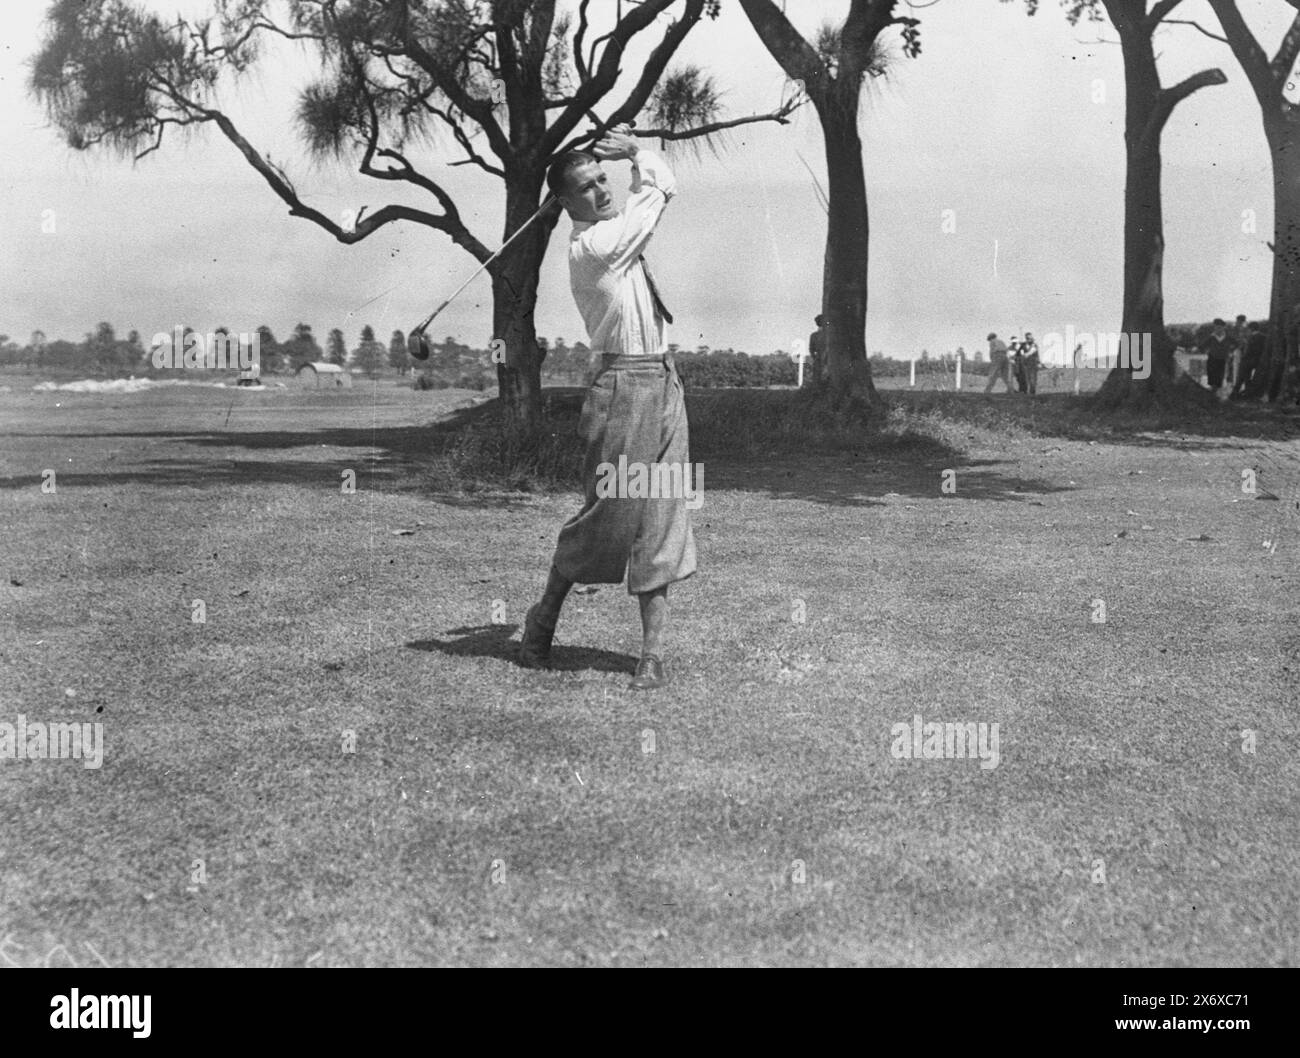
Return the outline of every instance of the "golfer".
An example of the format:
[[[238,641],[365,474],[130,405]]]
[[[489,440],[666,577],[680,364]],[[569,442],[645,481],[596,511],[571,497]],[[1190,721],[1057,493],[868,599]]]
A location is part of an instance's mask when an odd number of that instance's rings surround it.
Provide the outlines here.
[[[583,508],[561,528],[543,598],[527,614],[518,660],[526,667],[546,667],[562,603],[574,583],[621,583],[626,573],[629,593],[638,596],[643,630],[642,651],[630,688],[655,689],[667,683],[663,662],[668,586],[695,573],[697,556],[684,496],[598,495],[597,481],[624,457],[628,466],[679,466],[681,483],[689,480],[688,433],[682,386],[667,348],[666,325],[671,323],[642,255],[675,188],[675,179],[661,158],[634,143],[627,125],[612,129],[589,153],[574,151],[561,156],[548,170],[547,183],[574,222],[569,244],[570,286],[588,332],[592,350],[601,354],[601,365],[589,388],[578,428],[586,446],[583,468],[586,495]],[[630,159],[633,167],[630,194],[622,211],[616,210],[601,160]]]

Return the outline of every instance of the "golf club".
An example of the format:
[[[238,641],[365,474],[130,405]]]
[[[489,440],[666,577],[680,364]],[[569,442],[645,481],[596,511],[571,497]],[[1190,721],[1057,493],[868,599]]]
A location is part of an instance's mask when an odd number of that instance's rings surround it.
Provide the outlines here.
[[[426,329],[441,312],[524,231],[539,216],[558,199],[553,195],[549,195],[534,214],[510,236],[498,251],[494,253],[449,297],[440,304],[430,315],[408,334],[407,342],[409,355],[419,360],[427,360],[432,352],[426,337]]]

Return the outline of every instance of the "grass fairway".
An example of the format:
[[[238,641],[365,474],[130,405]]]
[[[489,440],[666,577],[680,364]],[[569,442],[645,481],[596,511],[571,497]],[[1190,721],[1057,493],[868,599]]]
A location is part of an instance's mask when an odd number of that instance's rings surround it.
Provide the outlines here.
[[[557,631],[556,672],[524,672],[513,661],[522,614],[539,593],[560,523],[577,509],[576,494],[433,492],[426,425],[480,395],[366,386],[337,394],[176,388],[115,396],[39,391],[5,378],[0,474],[6,512],[1,720],[102,722],[106,749],[99,770],[72,760],[0,760],[0,789],[9,822],[0,841],[0,953],[12,965],[809,964],[932,965],[1294,965],[1300,958],[1300,788],[1296,610],[1300,444],[1293,419],[1226,407],[1209,424],[1142,431],[1090,427],[1070,398],[890,393],[914,441],[730,456],[708,431],[733,394],[689,395],[706,491],[695,520],[701,573],[672,591],[671,687],[653,695],[625,690],[640,640],[635,604],[621,585],[573,594]],[[922,720],[1000,725],[1000,759],[896,759],[892,727]],[[1242,494],[1244,467],[1278,500]]]

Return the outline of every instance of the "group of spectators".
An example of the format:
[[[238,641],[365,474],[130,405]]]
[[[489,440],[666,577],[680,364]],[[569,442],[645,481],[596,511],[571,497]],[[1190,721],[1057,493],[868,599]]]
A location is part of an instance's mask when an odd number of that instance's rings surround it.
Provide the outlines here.
[[[1217,394],[1225,382],[1233,386],[1228,399],[1239,399],[1263,363],[1267,344],[1266,336],[1258,322],[1247,323],[1245,315],[1237,315],[1235,325],[1230,328],[1222,318],[1214,319],[1210,333],[1200,345],[1200,351],[1206,354],[1206,380],[1209,388]]]
[[[1197,347],[1206,355],[1206,380],[1210,389],[1217,393],[1226,382],[1233,387],[1228,399],[1240,399],[1264,363],[1267,346],[1266,334],[1258,322],[1247,323],[1246,315],[1237,315],[1234,325],[1230,326],[1221,318],[1216,318],[1208,335]],[[1042,365],[1038,345],[1030,331],[1025,331],[1023,338],[1014,335],[1005,343],[992,331],[988,335],[990,370],[984,393],[991,393],[1000,379],[1011,393],[1013,379],[1016,393],[1036,394],[1039,371]],[[824,320],[819,314],[815,319],[818,329],[809,338],[814,380],[823,380],[826,374]]]
[[[1014,378],[1017,392],[1036,395],[1038,374],[1041,364],[1038,346],[1030,331],[1026,331],[1023,338],[1012,336],[1009,343],[1003,342],[993,331],[988,334],[990,371],[984,393],[990,393],[1000,378],[1006,385],[1008,392],[1012,392],[1012,378]]]

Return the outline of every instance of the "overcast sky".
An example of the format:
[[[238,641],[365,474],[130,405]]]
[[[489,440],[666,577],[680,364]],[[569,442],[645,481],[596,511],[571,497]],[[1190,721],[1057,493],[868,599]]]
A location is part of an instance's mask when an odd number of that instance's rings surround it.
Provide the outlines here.
[[[1054,0],[1029,19],[1018,1],[942,0],[921,10],[923,55],[906,60],[892,34],[897,60],[888,79],[869,83],[861,123],[872,225],[867,348],[902,357],[980,346],[986,333],[1117,330],[1122,282],[1123,87],[1120,49],[1108,25],[1069,27]],[[382,339],[417,322],[472,272],[476,262],[441,234],[416,225],[389,225],[356,246],[343,247],[312,223],[294,218],[217,129],[169,139],[140,163],[66,148],[25,91],[27,61],[38,47],[48,0],[5,0],[0,12],[0,142],[4,149],[0,206],[0,330],[23,342],[38,327],[54,338],[78,339],[100,319],[149,337],[179,324],[250,332],[264,322],[283,340],[301,319],[320,337],[337,325],[354,348],[362,325],[372,324]],[[648,254],[675,320],[671,340],[768,354],[806,336],[819,306],[825,219],[804,161],[825,185],[824,158],[816,115],[808,107],[789,125],[761,124],[735,129],[721,155],[667,152],[680,184]],[[1160,30],[1161,69],[1167,85],[1205,66],[1220,65],[1230,83],[1201,90],[1177,108],[1164,136],[1166,320],[1173,322],[1267,312],[1272,222],[1270,167],[1257,105],[1228,48],[1185,26]],[[287,169],[305,201],[331,215],[393,201],[393,188],[335,165],[313,166],[294,137],[290,120],[298,89],[316,75],[311,56],[287,44],[271,51],[253,79],[221,90],[220,101],[251,141]],[[677,56],[708,67],[722,88],[729,116],[771,110],[780,100],[785,79],[733,0],[723,0],[721,19],[697,26]],[[500,182],[470,167],[447,167],[456,155],[446,148],[415,153],[415,161],[452,190],[473,233],[493,248],[503,239]],[[585,341],[562,254],[570,222],[562,218],[544,264],[537,318],[539,335]],[[436,322],[434,330],[485,348],[491,337],[490,282],[483,276]],[[1241,9],[1271,55],[1295,12],[1284,0],[1241,0]],[[844,18],[847,0],[787,3],[797,27],[809,34],[825,17]],[[1207,3],[1189,0],[1178,14],[1219,31]],[[208,8],[190,0],[151,0],[143,6],[168,14]],[[608,162],[616,188],[626,189],[630,166]],[[630,79],[646,51],[643,45],[623,62]],[[1245,210],[1255,211],[1257,232],[1243,232]],[[954,210],[955,231],[944,232],[944,210]]]

